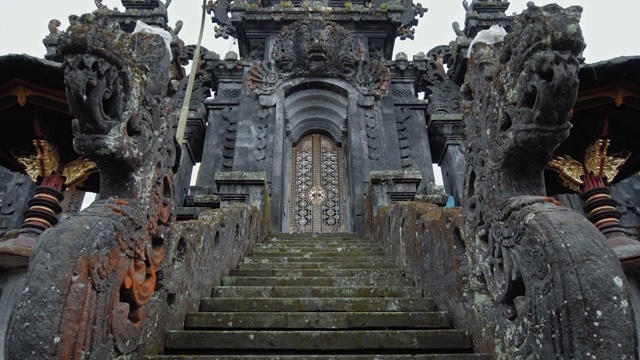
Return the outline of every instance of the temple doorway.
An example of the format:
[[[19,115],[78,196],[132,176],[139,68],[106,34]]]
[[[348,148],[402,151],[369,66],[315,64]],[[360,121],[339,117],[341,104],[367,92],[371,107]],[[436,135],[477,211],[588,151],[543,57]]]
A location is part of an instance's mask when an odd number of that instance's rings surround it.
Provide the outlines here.
[[[341,232],[345,229],[343,166],[343,150],[327,136],[319,133],[314,133],[305,136],[292,148],[290,214],[290,233],[330,233]]]

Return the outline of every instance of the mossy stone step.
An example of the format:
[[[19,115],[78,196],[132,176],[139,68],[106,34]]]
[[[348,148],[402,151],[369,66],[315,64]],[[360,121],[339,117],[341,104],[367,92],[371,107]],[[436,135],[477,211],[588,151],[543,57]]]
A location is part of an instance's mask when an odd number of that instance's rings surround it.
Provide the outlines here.
[[[352,351],[366,349],[373,351],[429,351],[471,350],[471,342],[467,333],[457,330],[347,330],[269,331],[239,330],[229,331],[207,330],[181,330],[167,333],[166,350],[172,352],[178,350],[186,351],[201,350],[228,351],[245,352],[259,350],[296,351],[314,351],[319,352]]]
[[[255,262],[251,260],[247,262],[239,264],[238,269],[262,269],[266,268],[271,269],[397,269],[397,265],[385,258],[385,261],[377,262],[365,261],[353,262],[329,262],[325,261],[291,262],[270,262],[265,260],[265,262]]]
[[[308,312],[352,311],[361,312],[398,311],[402,312],[421,311],[435,311],[435,305],[431,299],[427,298],[238,298],[231,300],[227,298],[206,298],[201,301],[199,311],[204,312]]]
[[[243,297],[256,298],[260,297],[267,298],[334,298],[339,297],[362,298],[372,298],[422,297],[422,290],[414,286],[360,286],[356,287],[352,286],[218,286],[213,289],[212,294],[212,298],[228,298]]]
[[[304,252],[297,252],[293,251],[289,252],[273,251],[261,251],[253,252],[248,256],[251,258],[280,257],[305,257],[326,258],[324,257],[332,258],[336,257],[343,258],[366,257],[384,257],[387,255],[382,251],[378,250],[372,251],[319,251],[311,250]]]
[[[312,355],[308,354],[302,355],[283,355],[279,354],[265,355],[248,355],[245,354],[241,355],[168,355],[148,356],[146,360],[243,360],[490,360],[492,356],[481,354],[406,354],[402,355],[390,354],[350,355],[340,355],[336,354],[328,355]]]
[[[212,291],[212,297],[201,300],[199,312],[187,314],[184,330],[172,331],[167,334],[165,351],[167,355],[147,358],[161,360],[265,359],[368,360],[438,359],[445,360],[488,360],[486,355],[473,354],[470,337],[465,332],[451,329],[450,319],[445,312],[438,311],[432,299],[423,297],[422,290],[414,285],[378,245],[359,237],[344,235],[316,235],[302,234],[271,237],[254,248],[252,253]]]
[[[256,329],[261,328],[284,329],[402,329],[446,328],[450,326],[450,321],[446,312],[433,311],[433,312],[304,312],[244,312],[240,313],[218,312],[201,312],[188,314],[185,323],[185,329]]]
[[[264,243],[298,243],[321,244],[332,244],[336,243],[353,244],[379,244],[379,242],[370,240],[365,238],[328,238],[324,239],[304,238],[277,238],[273,237],[271,238],[267,238],[261,242]]]
[[[342,277],[268,277],[228,276],[222,279],[222,286],[317,286],[405,286],[409,286],[414,284],[412,279],[401,277]]]
[[[268,240],[276,239],[281,240],[297,240],[295,239],[310,240],[324,241],[345,240],[368,241],[368,239],[359,235],[354,234],[350,234],[344,233],[346,234],[271,234],[265,237]]]
[[[241,276],[252,277],[338,277],[401,277],[405,276],[405,272],[397,269],[301,269],[274,269],[267,268],[263,269],[254,269],[232,270],[229,275],[237,277]]]
[[[253,248],[252,254],[271,253],[289,253],[293,254],[298,253],[313,253],[311,252],[336,253],[363,252],[372,252],[385,254],[381,247],[369,245],[356,245],[358,246],[340,245],[324,246],[296,245],[280,244],[269,246],[262,244]]]
[[[243,263],[293,263],[316,262],[347,262],[351,263],[358,262],[368,262],[379,263],[390,262],[387,256],[357,256],[353,255],[349,256],[307,256],[303,255],[293,256],[286,256],[264,257],[254,255],[244,259]]]

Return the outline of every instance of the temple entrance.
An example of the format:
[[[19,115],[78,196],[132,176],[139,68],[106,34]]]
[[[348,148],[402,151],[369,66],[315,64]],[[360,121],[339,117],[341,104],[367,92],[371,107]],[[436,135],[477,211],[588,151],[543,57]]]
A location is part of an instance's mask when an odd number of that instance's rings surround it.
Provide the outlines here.
[[[291,233],[331,233],[343,231],[345,226],[344,213],[343,182],[343,151],[328,136],[317,133],[305,136],[292,150],[290,229]]]

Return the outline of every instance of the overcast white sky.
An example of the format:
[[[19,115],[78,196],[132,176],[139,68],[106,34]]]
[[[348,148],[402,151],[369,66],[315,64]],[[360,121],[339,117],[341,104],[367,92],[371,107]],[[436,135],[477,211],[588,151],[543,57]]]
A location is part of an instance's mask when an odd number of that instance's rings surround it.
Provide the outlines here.
[[[640,55],[640,40],[636,39],[640,10],[640,1],[630,0],[555,0],[560,6],[581,5],[584,9],[581,23],[587,46],[584,54],[587,62],[591,63],[623,55]],[[46,52],[41,40],[48,34],[47,26],[49,19],[56,18],[62,22],[62,30],[68,26],[68,16],[74,14],[79,15],[95,10],[94,0],[26,0],[18,1],[0,0],[0,51],[0,55],[11,53],[25,53],[42,58]],[[448,44],[455,37],[451,25],[454,20],[463,23],[464,13],[461,0],[413,0],[429,10],[418,23],[415,40],[397,41],[395,53],[402,51],[411,56],[421,51],[425,53],[436,45]],[[187,44],[193,44],[197,42],[202,0],[174,0],[169,8],[170,24],[174,24],[178,20],[183,20],[184,26],[180,36]],[[203,46],[218,53],[223,54],[230,50],[238,51],[232,40],[214,39],[211,18],[207,15]],[[513,0],[507,13],[520,12],[526,7],[527,0]],[[110,7],[123,8],[119,0],[103,0],[104,4]],[[555,1],[534,1],[539,6]]]

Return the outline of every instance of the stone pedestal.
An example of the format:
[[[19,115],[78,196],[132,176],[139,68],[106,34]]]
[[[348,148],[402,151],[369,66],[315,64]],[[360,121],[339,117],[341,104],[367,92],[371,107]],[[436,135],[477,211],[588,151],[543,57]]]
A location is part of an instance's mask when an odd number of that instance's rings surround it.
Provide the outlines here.
[[[419,185],[422,179],[420,171],[416,170],[390,170],[388,171],[372,171],[370,174],[370,198],[373,214],[376,214],[379,208],[390,205],[399,201],[410,201],[414,199]]]
[[[266,183],[266,176],[265,172],[239,172],[220,172],[216,174],[215,179],[219,191],[220,199],[220,208],[235,203],[245,203],[251,205],[256,206],[264,216],[267,208],[268,198],[268,193]]]

